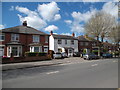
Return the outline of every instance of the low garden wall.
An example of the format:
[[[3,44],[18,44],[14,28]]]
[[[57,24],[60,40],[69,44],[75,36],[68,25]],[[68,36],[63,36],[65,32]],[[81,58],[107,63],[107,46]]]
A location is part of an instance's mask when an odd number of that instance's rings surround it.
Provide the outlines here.
[[[25,53],[25,57],[13,57],[7,58],[9,57],[3,58],[2,59],[2,63],[1,61],[2,64],[13,63],[27,62],[36,61],[38,61],[51,60],[51,55],[50,54],[42,53],[27,53],[29,52]]]

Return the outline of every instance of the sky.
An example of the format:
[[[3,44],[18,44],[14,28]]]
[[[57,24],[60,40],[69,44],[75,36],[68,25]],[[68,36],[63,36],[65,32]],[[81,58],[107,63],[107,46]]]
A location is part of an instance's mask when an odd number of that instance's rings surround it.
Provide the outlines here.
[[[93,15],[98,11],[102,10],[114,16],[114,17],[118,17],[118,7],[115,2],[110,1],[108,2],[58,2],[53,1],[49,2],[2,2],[2,23],[0,23],[0,29],[13,27],[16,26],[22,25],[23,20],[24,21],[27,21],[28,26],[30,26],[44,32],[50,34],[48,33],[52,30],[55,34],[59,34],[70,35],[74,32],[77,35],[75,36],[83,35],[85,34],[84,25],[91,17]]]

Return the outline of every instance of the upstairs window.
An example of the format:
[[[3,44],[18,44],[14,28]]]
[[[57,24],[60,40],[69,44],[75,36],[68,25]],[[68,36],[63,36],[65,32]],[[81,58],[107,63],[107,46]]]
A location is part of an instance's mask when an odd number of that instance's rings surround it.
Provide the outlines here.
[[[74,45],[74,40],[71,40],[71,44]]]
[[[88,46],[90,44],[87,42],[85,42],[85,46]]]
[[[39,42],[40,40],[40,39],[39,35],[33,35],[33,42]]]
[[[65,44],[67,44],[67,40],[65,40]]]
[[[80,46],[83,46],[85,44],[82,42],[80,42]]]
[[[60,39],[58,39],[58,44],[62,44],[62,40]]]
[[[48,36],[45,36],[45,43],[48,43]]]
[[[19,41],[19,34],[12,34],[11,37],[11,41]]]
[[[4,41],[5,39],[5,34],[0,34],[0,41]]]

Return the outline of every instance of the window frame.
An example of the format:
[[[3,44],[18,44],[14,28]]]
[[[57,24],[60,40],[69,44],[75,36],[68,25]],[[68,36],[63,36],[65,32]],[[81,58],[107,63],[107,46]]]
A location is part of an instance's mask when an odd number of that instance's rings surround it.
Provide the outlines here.
[[[40,42],[40,36],[38,35],[33,35],[33,42]],[[38,39],[35,39],[36,38]]]
[[[74,40],[71,40],[71,45],[74,45]]]
[[[1,36],[0,41],[5,41],[5,34],[1,33],[3,34],[0,34],[0,38]],[[4,36],[4,40],[3,38]]]
[[[62,44],[62,40],[60,39],[58,39],[58,44]]]
[[[19,35],[20,34],[11,34],[11,41],[19,41]],[[16,39],[17,37],[18,39],[18,40]]]

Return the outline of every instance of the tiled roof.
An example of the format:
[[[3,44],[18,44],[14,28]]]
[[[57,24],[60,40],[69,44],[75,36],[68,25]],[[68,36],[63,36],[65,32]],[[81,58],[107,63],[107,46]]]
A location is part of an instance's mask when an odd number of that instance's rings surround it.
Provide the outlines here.
[[[20,25],[22,26],[18,26],[4,29],[0,30],[0,32],[7,33],[17,33],[30,34],[36,34],[45,35],[49,35],[45,33],[31,27],[27,26]]]
[[[88,40],[82,35],[77,37],[79,40],[80,41],[90,41]]]
[[[59,35],[53,34],[53,37],[56,39],[67,39],[78,40],[76,37],[65,35]]]

